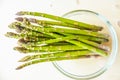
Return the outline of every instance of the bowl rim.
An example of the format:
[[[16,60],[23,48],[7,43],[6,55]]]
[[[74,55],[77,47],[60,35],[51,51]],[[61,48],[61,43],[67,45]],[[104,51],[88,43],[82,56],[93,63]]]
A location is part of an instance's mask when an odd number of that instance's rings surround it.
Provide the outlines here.
[[[116,56],[118,52],[118,39],[117,34],[115,30],[115,29],[110,22],[111,21],[106,20],[108,19],[106,18],[102,15],[96,12],[89,10],[79,9],[81,10],[74,10],[66,13],[61,17],[63,17],[72,13],[81,12],[85,12],[93,14],[100,18],[104,23],[106,23],[112,38],[112,49],[110,55],[106,64],[100,69],[95,72],[91,73],[92,74],[82,75],[78,75],[72,74],[66,71],[58,65],[55,61],[51,63],[53,64],[56,69],[57,67],[57,71],[58,70],[63,74],[69,77],[75,79],[84,80],[88,79],[86,80],[94,78],[102,74],[109,68],[110,68],[110,67],[114,62],[116,58]]]

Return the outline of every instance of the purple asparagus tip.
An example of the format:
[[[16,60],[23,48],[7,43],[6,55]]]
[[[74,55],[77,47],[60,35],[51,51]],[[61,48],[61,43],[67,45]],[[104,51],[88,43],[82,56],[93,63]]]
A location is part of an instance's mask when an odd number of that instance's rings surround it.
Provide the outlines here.
[[[16,32],[21,33],[22,32],[24,28],[19,25],[16,25],[16,30],[15,28]]]
[[[21,21],[22,23],[23,19],[22,17],[19,17],[15,18],[15,20],[20,21]]]
[[[23,47],[14,47],[13,49],[20,52],[21,53],[27,53],[27,49]]]
[[[29,42],[27,41],[22,38],[18,40],[18,43],[19,45],[26,44]]]

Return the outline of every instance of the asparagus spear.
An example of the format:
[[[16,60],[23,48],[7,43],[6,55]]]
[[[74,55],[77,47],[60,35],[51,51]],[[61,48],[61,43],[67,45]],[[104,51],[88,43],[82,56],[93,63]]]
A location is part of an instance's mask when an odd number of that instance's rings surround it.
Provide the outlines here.
[[[80,43],[79,45],[77,44],[78,42],[79,41],[76,42],[77,41],[72,41],[72,42],[72,43],[77,45],[79,46],[80,45],[80,47],[83,47],[86,49],[86,48],[90,48],[88,49],[91,50],[94,52],[99,52],[100,55],[102,52],[102,55],[106,55],[106,52],[103,51],[94,47],[87,45],[83,43],[82,45],[83,45],[85,46],[81,46],[81,44],[81,42],[78,43]],[[69,42],[71,42],[71,41],[70,41],[66,40]],[[52,40],[51,39],[51,41],[52,41]]]
[[[66,41],[76,45],[79,47],[84,47],[82,48],[87,49],[96,53],[97,54],[102,55],[100,56],[104,56],[108,55],[106,51],[100,49],[92,46],[79,41],[73,40],[64,40]],[[61,37],[61,35],[54,34],[50,35],[51,36],[57,38],[57,37]],[[47,34],[49,35],[49,33]]]
[[[34,37],[33,35],[23,34],[19,34],[11,32],[8,32],[4,35],[11,38],[20,39],[24,39],[25,43],[26,42],[32,41],[30,42],[37,41],[43,41],[51,39],[49,38],[48,38],[41,36]]]
[[[21,33],[25,35],[26,34],[27,35],[41,37],[43,37],[52,38],[47,35],[43,34],[40,32],[35,31],[31,29],[26,28],[22,26],[20,26],[22,25],[17,22],[14,22],[10,24],[9,27],[16,30],[16,32]],[[19,25],[18,26],[18,24],[19,24]]]
[[[97,32],[93,32],[84,30],[74,29],[60,28],[47,28],[49,27],[45,28],[41,28],[37,26],[30,24],[30,23],[25,17],[23,23],[20,24],[23,26],[25,26],[30,29],[40,32],[42,31],[43,32],[58,32],[62,33],[62,32],[66,33],[79,34],[93,36],[102,38],[106,38],[104,39],[108,38],[108,35],[106,34],[102,34]]]
[[[58,46],[54,45],[49,45],[51,46],[27,46],[26,48],[24,47],[16,47],[13,49],[23,53],[31,53],[36,52],[34,53],[45,52],[51,52],[64,51],[77,50],[86,50],[81,47],[78,47],[74,45],[56,45]]]
[[[104,50],[107,51],[109,51],[109,48],[108,47],[101,44],[95,43],[97,42],[90,41],[86,39],[84,39],[80,37],[78,37],[77,40],[90,45]],[[72,36],[69,34],[63,34],[62,32],[62,35]]]
[[[49,36],[36,31],[23,27],[20,25],[16,25],[16,21],[15,23],[12,23],[12,26],[10,23],[9,27],[16,29],[17,32],[22,34],[18,34],[12,33],[12,36],[11,33],[7,33],[8,36],[9,34],[9,37],[18,38],[24,38],[25,40],[34,41],[38,41],[50,39],[52,37]],[[14,35],[13,36],[13,34],[14,34]]]
[[[22,27],[21,24],[20,24],[18,22],[17,23],[15,22],[9,25],[10,28],[13,28],[16,29],[16,31],[21,32],[21,33],[26,33],[27,35],[40,36],[42,37],[42,33],[39,32],[37,32],[31,29],[31,30],[27,29],[26,27]],[[88,40],[95,41],[95,42],[101,43],[101,42],[107,42],[109,40],[104,38],[98,38],[98,37],[94,37],[92,36],[92,39],[91,36],[87,36],[87,35],[77,35],[77,36],[80,36],[81,38],[83,38],[83,39],[88,39]],[[48,35],[44,35],[45,37],[50,37]],[[39,35],[38,33],[40,33]],[[18,24],[19,24],[19,25]],[[19,27],[19,28],[18,27]],[[37,38],[37,37],[36,38]],[[36,40],[37,40],[37,39]]]
[[[87,44],[83,43],[79,41],[71,40],[64,40],[66,41],[76,45],[79,47],[84,47],[82,48],[87,49],[96,53],[97,54],[98,54],[102,56],[106,56],[107,54],[107,52],[98,48],[91,46]],[[62,36],[61,35],[53,34],[51,35],[50,36],[57,38]],[[47,34],[49,35],[49,33]],[[45,45],[46,45],[46,44],[45,43]]]
[[[85,55],[83,56],[87,55],[85,56],[90,55],[94,55],[89,53],[91,52],[87,50],[81,50],[79,51],[67,51],[63,52],[51,53],[48,52],[47,54],[43,54],[29,55],[24,57],[20,60],[18,61],[22,62],[31,60],[36,59],[49,58],[56,58],[59,57],[57,58],[62,57],[69,57],[76,56]]]
[[[58,39],[60,38],[56,39],[52,39],[48,41],[42,42],[31,43],[31,42],[27,44],[30,45],[39,45],[40,43],[40,45],[45,43],[45,44],[49,44],[49,42],[51,43],[52,41],[52,43],[56,41],[65,40],[69,38],[70,39],[76,38],[74,36],[70,36],[64,39],[62,38]],[[78,37],[78,41],[79,40],[86,43],[99,48],[106,48],[104,47],[103,46],[102,44],[102,46],[94,42],[93,42],[86,40],[85,40],[80,37]],[[24,20],[25,26],[28,26],[31,24],[26,20],[26,19],[25,17],[25,22]],[[34,26],[31,27],[31,25],[30,27],[38,31],[40,31],[39,28],[39,27],[34,28],[36,27]],[[50,31],[45,31],[49,29],[46,29],[46,30],[42,32],[48,32]],[[52,29],[51,31],[53,31]],[[28,22],[28,25],[27,24]],[[55,29],[56,31],[56,28]],[[69,31],[69,30],[68,29],[68,31]],[[100,36],[99,35],[99,37],[100,37]],[[104,37],[105,37],[105,36],[104,35]],[[25,45],[26,45],[26,44],[25,43]],[[48,42],[48,43],[47,43],[47,42]]]
[[[100,54],[100,55],[105,56],[107,55],[107,52],[104,51],[98,48],[95,48],[96,47],[91,46],[81,42],[80,41],[75,41],[75,40],[66,40],[66,41],[74,44],[80,47],[82,47],[89,50],[97,53],[97,54]],[[44,32],[44,33],[56,38],[61,37],[60,35],[57,35],[57,34],[52,34],[53,35],[49,34],[49,30],[48,33],[45,33],[45,32],[48,32],[44,30],[42,32]],[[24,26],[31,27],[31,24],[26,20],[26,17],[23,22],[24,22]],[[36,30],[41,32],[40,30],[37,29],[38,28],[32,27],[33,30]],[[101,35],[105,37],[105,35]],[[95,33],[95,32],[94,32]],[[96,34],[95,34],[96,35]],[[99,35],[100,36],[100,35]]]
[[[40,20],[33,18],[27,18],[29,22],[35,23],[42,26],[47,26],[51,25],[56,26],[61,26],[75,28],[84,29],[84,28],[73,25],[64,23],[65,22],[52,21],[48,20],[50,21],[46,20]],[[14,18],[18,21],[23,21],[23,18],[22,17],[21,17]]]
[[[66,41],[74,44],[80,47],[82,47],[86,49],[90,50],[99,54],[103,56],[106,56],[108,54],[106,52],[102,50],[89,45],[87,45],[84,43],[77,41],[72,40],[70,41],[71,40],[66,40]],[[60,37],[62,36],[56,35],[58,34],[48,33],[41,31],[42,32],[46,34],[56,38]],[[29,26],[31,25],[26,25],[26,24],[23,26]],[[33,28],[31,29],[35,30],[37,29]],[[24,23],[28,23],[30,22],[26,22]],[[85,44],[85,45],[84,46],[84,44]]]
[[[108,48],[105,46],[104,45],[93,42],[83,39],[79,38],[81,37],[77,38],[77,35],[76,37],[72,36],[67,36],[69,37],[62,37],[54,39],[46,40],[42,39],[44,40],[33,42],[27,42],[24,40],[19,40],[18,43],[23,46],[29,48],[27,47],[35,46],[39,46],[48,45],[53,43],[53,45],[56,41],[57,42],[73,39],[78,39],[78,40],[83,42],[84,43],[88,44],[97,48],[102,49],[106,51],[108,51]]]
[[[11,38],[19,39],[22,38],[27,38],[28,36],[28,35],[24,34],[19,34],[12,32],[8,32],[4,35]],[[30,36],[28,37],[33,37],[31,36],[29,35]]]
[[[76,21],[75,20],[71,20],[66,18],[61,17],[48,14],[45,13],[35,12],[21,11],[19,12],[18,12],[15,14],[20,16],[21,15],[27,15],[38,16],[48,18],[59,21],[69,24],[77,26],[83,28],[90,30],[98,31],[103,29],[101,28],[103,27],[98,26],[85,23]]]
[[[23,64],[17,67],[16,70],[18,70],[31,65],[40,63],[44,62],[55,61],[67,60],[78,59],[84,57],[82,56],[75,56],[71,57],[67,57],[57,58],[53,58],[41,59],[30,61]]]
[[[17,67],[16,70],[18,70],[31,65],[40,63],[44,62],[57,61],[67,60],[78,59],[93,57],[90,55],[85,56],[87,55],[83,56],[85,55],[79,55],[81,56],[77,56],[65,57],[61,57],[53,58],[39,59],[30,61],[23,64]],[[99,55],[94,55],[92,56],[97,57]]]
[[[25,47],[28,46],[37,46],[46,45],[57,42],[64,41],[70,39],[76,39],[80,36],[72,36],[62,37],[63,36],[59,37],[58,39],[58,37],[55,39],[51,39],[43,41],[29,42],[27,42],[27,43],[22,40],[19,40],[18,43],[23,46]]]
[[[30,42],[43,41],[49,40],[51,38],[42,37],[38,37],[40,36],[34,37],[35,36],[29,37],[30,36],[22,38],[20,38]]]
[[[19,39],[19,43],[20,41],[22,44],[22,46],[13,48],[15,49],[15,50],[26,53],[32,53],[30,52],[40,53],[40,54],[38,54],[30,55],[26,56],[20,60],[19,61],[21,62],[30,61],[26,63],[17,67],[16,69],[20,69],[30,65],[39,63],[44,62],[53,61],[66,60],[73,59],[84,58],[94,56],[104,56],[108,55],[107,52],[106,47],[103,46],[103,45],[96,43],[96,42],[100,42],[108,41],[108,35],[97,32],[92,32],[94,31],[98,31],[102,30],[102,27],[85,23],[60,17],[44,13],[33,12],[21,11],[22,12],[18,12],[17,15],[28,15],[39,16],[52,19],[57,21],[38,20],[37,19],[29,18],[30,19],[19,17],[15,19],[21,22],[15,22],[9,25],[10,28],[16,29],[16,30],[19,34],[14,33],[10,32],[7,33],[6,36]],[[73,28],[68,28],[52,27],[51,25],[63,26],[67,27],[71,27]],[[38,24],[40,26],[37,26],[30,24],[30,22]],[[47,52],[47,54],[41,54],[41,52],[42,51]],[[85,30],[80,30],[83,29]],[[95,42],[93,42],[94,40]],[[62,41],[62,45],[61,43]],[[23,39],[20,39],[21,38]],[[51,40],[48,40],[49,39]]]
[[[20,35],[16,33],[11,32],[8,32],[4,35],[7,37],[14,38],[18,39],[22,37],[25,37],[25,35]]]

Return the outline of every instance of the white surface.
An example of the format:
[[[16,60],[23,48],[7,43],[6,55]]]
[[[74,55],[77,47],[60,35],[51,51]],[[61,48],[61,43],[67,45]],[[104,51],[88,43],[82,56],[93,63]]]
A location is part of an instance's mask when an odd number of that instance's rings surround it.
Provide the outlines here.
[[[8,24],[12,22],[16,16],[14,15],[17,11],[26,10],[33,11],[37,11],[49,13],[61,16],[63,14],[69,11],[77,9],[86,9],[90,10],[95,11],[103,15],[108,18],[113,25],[116,29],[118,35],[119,41],[120,39],[120,35],[119,37],[120,31],[120,27],[117,26],[117,21],[120,20],[120,8],[117,8],[116,5],[120,6],[119,3],[120,4],[118,0],[79,0],[79,5],[78,2],[77,4],[78,0],[29,0],[31,1],[25,0],[2,0],[4,1],[0,1],[0,42],[1,46],[0,53],[0,80],[36,80],[40,79],[47,80],[73,80],[65,76],[55,69],[53,65],[50,63],[44,63],[31,66],[18,71],[15,70],[15,67],[19,65],[20,63],[16,62],[24,55],[22,55],[12,49],[16,44],[16,40],[4,37],[4,35],[7,31],[11,31],[8,27],[7,28]],[[120,80],[120,68],[119,70],[120,64],[120,52],[119,50],[116,61],[110,69],[100,76],[92,80]],[[120,46],[120,43],[119,44]]]

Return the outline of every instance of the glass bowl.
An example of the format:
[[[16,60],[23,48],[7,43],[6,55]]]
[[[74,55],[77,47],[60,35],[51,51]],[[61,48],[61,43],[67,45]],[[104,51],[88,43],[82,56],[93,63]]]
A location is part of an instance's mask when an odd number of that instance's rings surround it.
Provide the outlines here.
[[[93,57],[85,59],[68,60],[64,61],[59,61],[53,62],[53,64],[55,67],[56,68],[62,73],[67,76],[74,79],[82,80],[91,79],[96,77],[104,73],[113,63],[116,57],[118,46],[118,41],[116,33],[114,27],[112,25],[105,17],[98,13],[92,11],[86,10],[73,10],[75,11],[71,11],[63,15],[63,17],[79,21],[87,23],[94,24],[99,26],[103,26],[103,30],[100,32],[105,33],[106,33],[110,35],[110,41],[106,44],[104,45],[108,45],[110,47],[110,51],[109,54],[111,54],[107,57],[96,57],[98,58]]]

